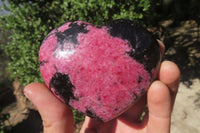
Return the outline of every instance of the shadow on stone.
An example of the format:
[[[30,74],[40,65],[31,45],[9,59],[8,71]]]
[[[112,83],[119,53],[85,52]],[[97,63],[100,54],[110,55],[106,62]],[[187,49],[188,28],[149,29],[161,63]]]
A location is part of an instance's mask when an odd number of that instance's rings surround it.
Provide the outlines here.
[[[174,62],[178,65],[181,71],[181,82],[183,82],[189,89],[192,84],[192,80],[196,78],[200,79],[200,42],[198,42],[197,37],[197,32],[198,30],[197,25],[190,24],[195,22],[190,21],[183,24],[182,25],[182,26],[177,28],[173,31],[171,31],[171,36],[167,37],[164,41],[165,45],[166,43],[167,49],[164,58],[164,59],[173,61]]]
[[[34,110],[30,110],[30,112],[28,118],[24,120],[20,123],[19,122],[16,126],[9,128],[8,126],[8,129],[11,129],[4,132],[6,133],[42,133],[43,128],[42,127],[42,121],[40,116],[38,112]]]

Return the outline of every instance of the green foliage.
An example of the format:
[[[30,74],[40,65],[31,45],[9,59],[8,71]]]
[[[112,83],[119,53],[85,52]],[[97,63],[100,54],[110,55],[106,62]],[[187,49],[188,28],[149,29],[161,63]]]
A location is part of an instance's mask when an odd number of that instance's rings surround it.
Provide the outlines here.
[[[101,24],[112,20],[119,19],[125,19],[136,20],[141,19],[143,18],[143,14],[149,10],[150,6],[150,0],[134,0],[136,1],[128,0],[117,0],[119,1],[113,0],[86,0],[88,1],[80,0],[67,0],[69,1],[64,1],[63,5],[60,6],[65,9],[65,13],[63,14],[62,18],[64,21],[69,20],[81,20],[96,24]]]
[[[61,15],[63,11],[58,11],[59,5],[54,2],[50,2],[44,3],[46,2],[29,3],[25,2],[18,5],[14,4],[11,0],[10,5],[10,15],[4,16],[0,18],[1,22],[1,27],[5,30],[11,30],[12,32],[11,36],[9,36],[10,41],[6,44],[2,45],[1,46],[11,59],[11,61],[8,65],[8,70],[12,72],[11,74],[11,78],[18,78],[21,83],[25,85],[31,82],[41,82],[42,80],[39,70],[38,57],[38,53],[41,41],[44,37],[56,24],[58,20],[57,16]],[[47,11],[46,7],[50,7]]]
[[[75,124],[80,122],[84,120],[85,117],[84,116],[82,113],[78,112],[77,111],[73,109],[73,113],[75,121]]]

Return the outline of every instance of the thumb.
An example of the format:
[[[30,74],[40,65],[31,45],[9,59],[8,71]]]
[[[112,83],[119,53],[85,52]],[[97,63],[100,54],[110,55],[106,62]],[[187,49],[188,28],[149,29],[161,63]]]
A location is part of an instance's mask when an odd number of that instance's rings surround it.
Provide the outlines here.
[[[24,92],[24,93],[29,100],[35,105],[39,112],[42,118],[43,122],[44,129],[44,133],[73,133],[74,127],[74,122],[72,110],[53,95],[49,89],[43,84],[39,83],[32,83],[25,87]]]

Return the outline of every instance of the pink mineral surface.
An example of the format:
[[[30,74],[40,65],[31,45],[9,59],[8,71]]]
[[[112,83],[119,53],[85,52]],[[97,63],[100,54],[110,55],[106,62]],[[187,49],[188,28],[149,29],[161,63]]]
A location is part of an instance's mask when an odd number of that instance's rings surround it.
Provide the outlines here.
[[[59,99],[75,109],[93,118],[96,118],[105,122],[110,120],[118,116],[125,111],[136,102],[138,98],[142,96],[146,92],[158,71],[160,59],[160,51],[157,43],[147,31],[129,21],[122,20],[110,25],[97,27],[82,21],[68,22],[53,30],[44,40],[41,46],[39,54],[40,70],[43,78],[46,84]]]

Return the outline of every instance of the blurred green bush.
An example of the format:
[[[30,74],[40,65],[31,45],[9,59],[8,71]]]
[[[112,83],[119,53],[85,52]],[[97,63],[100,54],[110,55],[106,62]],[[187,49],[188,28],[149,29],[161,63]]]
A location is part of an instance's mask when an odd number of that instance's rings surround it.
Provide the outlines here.
[[[152,0],[134,0],[136,1],[128,0],[17,0],[8,0],[9,6],[4,5],[4,9],[8,10],[9,15],[1,16],[0,19],[0,26],[5,30],[10,30],[13,32],[9,37],[10,41],[5,44],[1,45],[4,50],[11,59],[11,61],[8,65],[8,69],[11,73],[11,78],[18,78],[21,84],[25,85],[31,82],[42,82],[42,80],[39,69],[38,58],[38,53],[40,45],[43,39],[52,29],[66,21],[81,20],[89,22],[95,24],[102,24],[109,21],[117,19],[128,19],[137,21],[141,20],[148,15],[151,9],[150,7],[155,5]]]

